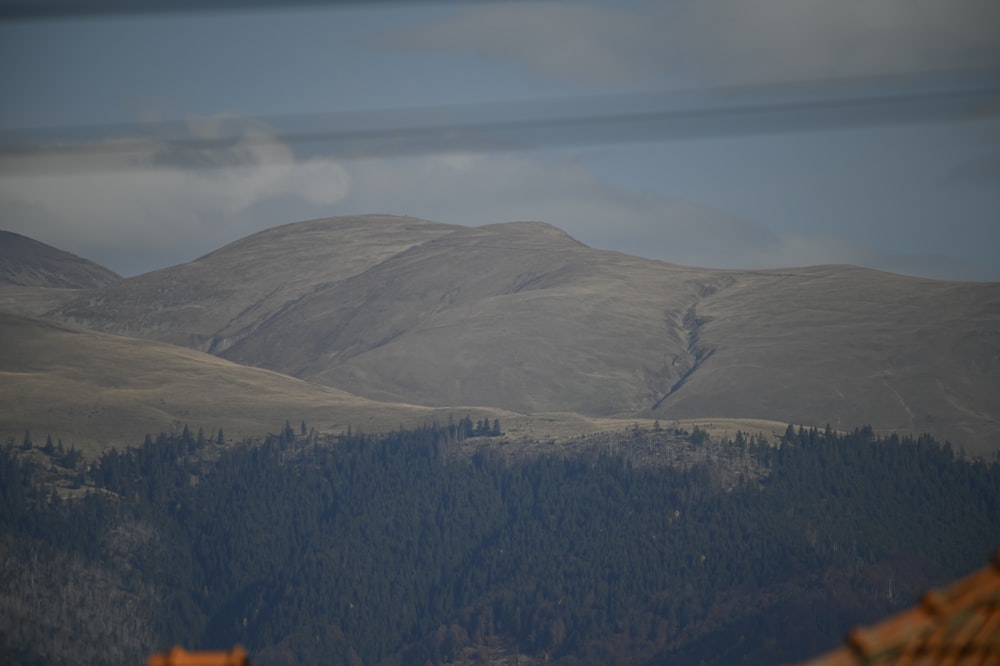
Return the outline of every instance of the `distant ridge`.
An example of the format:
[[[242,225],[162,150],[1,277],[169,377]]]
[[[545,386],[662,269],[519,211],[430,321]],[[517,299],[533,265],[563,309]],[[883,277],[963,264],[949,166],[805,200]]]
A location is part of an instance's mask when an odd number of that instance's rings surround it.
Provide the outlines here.
[[[246,336],[276,311],[324,284],[343,280],[413,245],[452,231],[455,227],[399,216],[367,215],[313,220],[279,226],[250,235],[193,261],[126,279],[60,308],[56,317],[101,331],[160,340],[218,354]]]
[[[713,418],[756,419],[848,429],[864,424],[918,435],[925,432],[982,456],[1000,449],[1000,361],[996,342],[1000,324],[1000,284],[932,281],[847,266],[731,271],[685,267],[587,247],[553,226],[538,222],[511,222],[470,228],[396,216],[351,216],[289,224],[257,233],[189,263],[110,283],[51,311],[48,316],[100,331],[179,344],[376,400],[429,406],[480,405],[522,413],[561,412],[604,418],[698,419]]]
[[[0,286],[7,285],[30,287],[85,289],[101,287],[121,279],[116,273],[93,262],[16,233],[0,230]]]

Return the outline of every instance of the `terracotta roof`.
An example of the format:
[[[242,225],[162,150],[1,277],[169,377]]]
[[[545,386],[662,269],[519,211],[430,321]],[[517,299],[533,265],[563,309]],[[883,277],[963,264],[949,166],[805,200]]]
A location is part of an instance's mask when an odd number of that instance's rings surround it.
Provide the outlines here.
[[[989,565],[943,589],[927,592],[918,606],[891,617],[876,625],[851,630],[845,646],[806,662],[801,666],[909,666],[940,665],[973,666],[1000,665],[1000,552]]]
[[[147,660],[147,666],[244,666],[248,665],[247,653],[242,647],[236,646],[230,652],[220,651],[201,651],[189,652],[178,646],[174,646],[169,652],[150,655]]]

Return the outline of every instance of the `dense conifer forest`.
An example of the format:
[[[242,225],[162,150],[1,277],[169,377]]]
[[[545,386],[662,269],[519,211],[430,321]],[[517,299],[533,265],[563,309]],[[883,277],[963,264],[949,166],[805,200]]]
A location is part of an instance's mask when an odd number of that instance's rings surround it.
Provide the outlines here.
[[[179,643],[197,649],[245,644],[257,664],[424,663],[485,663],[502,655],[519,655],[522,663],[777,663],[806,657],[840,642],[847,628],[913,603],[920,591],[981,567],[1000,543],[1000,464],[966,459],[929,438],[879,438],[867,427],[848,433],[789,429],[780,443],[738,432],[732,441],[714,441],[701,431],[635,428],[611,437],[583,439],[573,445],[537,446],[531,456],[502,436],[500,423],[462,421],[375,436],[355,432],[327,438],[289,424],[264,440],[227,445],[223,433],[174,432],[88,462],[60,445],[10,444],[0,452],[0,656],[5,663],[142,663],[146,652]]]

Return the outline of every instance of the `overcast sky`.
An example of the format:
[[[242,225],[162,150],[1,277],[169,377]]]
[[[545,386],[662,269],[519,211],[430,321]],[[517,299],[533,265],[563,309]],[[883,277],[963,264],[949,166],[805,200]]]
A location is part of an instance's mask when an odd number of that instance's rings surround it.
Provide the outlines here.
[[[1000,4],[994,0],[621,0],[614,2],[343,3],[326,8],[71,17],[0,21],[0,226],[87,257],[127,276],[186,261],[263,228],[311,218],[354,213],[395,213],[468,226],[521,219],[548,221],[589,245],[690,265],[743,269],[844,262],[934,278],[1000,280]]]

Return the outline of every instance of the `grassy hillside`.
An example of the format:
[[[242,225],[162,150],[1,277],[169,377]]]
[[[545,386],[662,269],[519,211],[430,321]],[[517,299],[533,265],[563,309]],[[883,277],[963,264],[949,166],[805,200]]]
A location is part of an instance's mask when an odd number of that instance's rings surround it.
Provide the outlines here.
[[[374,401],[265,370],[243,366],[201,352],[167,344],[99,333],[60,323],[0,313],[0,405],[0,436],[20,444],[27,429],[40,447],[48,435],[93,457],[111,448],[138,445],[146,433],[170,432],[187,425],[194,431],[202,427],[207,435],[221,427],[230,441],[275,432],[288,420],[297,428],[303,422],[320,432],[337,434],[352,426],[354,431],[381,432],[436,422],[443,424],[463,418],[500,420],[509,441],[531,440],[550,450],[573,438],[595,432],[621,431],[639,424],[651,428],[653,420],[596,419],[569,413],[525,415],[490,408],[457,406],[437,408]],[[689,429],[697,425],[712,433],[735,433],[736,429],[773,436],[783,433],[785,424],[759,421],[680,421],[676,424]]]
[[[329,433],[348,429],[383,432],[404,425],[417,425],[437,419],[447,423],[448,415],[503,418],[504,413],[490,410],[436,410],[408,405],[379,403],[261,369],[245,367],[197,351],[160,343],[109,335],[36,319],[0,314],[0,405],[0,433],[20,443],[26,428],[39,445],[49,435],[92,456],[114,446],[120,447],[141,443],[143,434],[179,429],[184,424],[210,432],[221,427],[229,439],[256,436],[278,430],[288,418],[297,428],[303,420],[310,426]]]
[[[11,285],[23,286],[79,289],[100,287],[121,279],[116,273],[90,261],[16,233],[0,230],[0,286]]]
[[[1000,394],[1000,285],[923,280],[842,265],[738,274],[729,286],[702,299],[694,310],[696,345],[711,354],[691,377],[654,412],[686,418],[721,412],[730,416],[750,416],[808,423],[826,420],[836,428],[871,422],[881,429],[919,434],[925,431],[964,446],[967,452],[986,455],[1000,448],[1000,414],[996,397]]]
[[[277,227],[244,238],[192,262],[130,278],[84,296],[54,313],[58,318],[106,332],[152,339],[218,353],[251,333],[262,322],[291,303],[323,285],[344,280],[413,245],[446,233],[454,227],[407,218],[376,216],[355,217],[317,220]]]
[[[243,363],[272,368],[323,384],[347,387],[373,399],[414,401],[439,406],[461,403],[490,404],[521,412],[572,411],[597,416],[627,416],[654,402],[692,366],[681,316],[710,272],[679,268],[585,247],[552,226],[536,223],[513,223],[456,231],[396,255],[358,275],[305,296],[262,325],[258,331],[226,352],[227,357]]]
[[[1000,362],[994,341],[1000,328],[1000,284],[938,282],[843,266],[765,271],[724,271],[683,267],[586,247],[555,228],[542,223],[518,222],[470,228],[386,215],[324,219],[282,226],[250,236],[191,263],[121,281],[87,293],[49,315],[96,330],[180,344],[376,400],[439,407],[473,404],[523,413],[570,412],[596,418],[757,419],[843,428],[866,422],[883,431],[928,432],[980,455],[1000,448]]]

